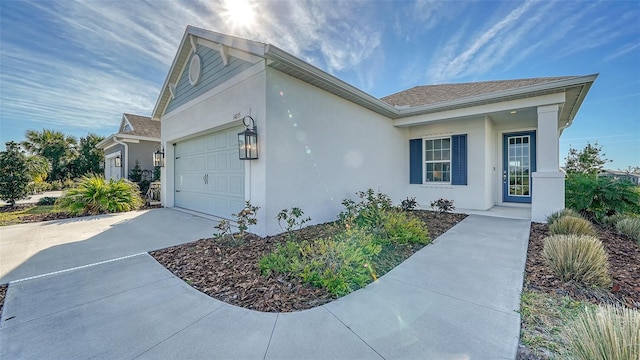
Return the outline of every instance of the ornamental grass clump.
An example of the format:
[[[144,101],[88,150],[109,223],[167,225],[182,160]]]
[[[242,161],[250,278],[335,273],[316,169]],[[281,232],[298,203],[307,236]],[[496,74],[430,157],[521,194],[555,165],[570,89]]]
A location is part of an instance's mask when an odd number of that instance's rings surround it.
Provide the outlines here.
[[[568,281],[572,280],[588,286],[594,286],[607,287],[611,285],[611,279],[608,273],[609,267],[607,254],[601,241],[597,238],[592,236],[579,235],[555,235],[546,238],[544,241],[544,246],[542,254],[546,263],[556,275],[563,281]]]
[[[103,177],[96,175],[83,176],[74,188],[70,189],[61,197],[56,201],[56,205],[60,208],[72,214],[80,214],[82,213],[95,214],[121,212],[130,211],[140,208],[144,203],[140,195],[138,186],[130,181],[123,179],[106,181]]]
[[[556,235],[583,235],[596,236],[596,232],[592,225],[589,221],[582,218],[575,217],[571,216],[565,216],[559,218],[549,226],[549,230],[551,234]]]
[[[618,231],[623,234],[633,239],[640,245],[640,218],[634,217],[627,217],[618,221],[615,226]]]
[[[567,216],[579,218],[583,218],[583,216],[578,212],[570,208],[565,208],[565,209],[558,211],[555,212],[546,217],[547,222],[547,226],[552,224],[559,219]]]
[[[592,310],[587,308],[568,328],[567,337],[572,353],[577,360],[606,360],[610,359],[621,360],[640,360],[640,312],[632,309],[605,305]]]

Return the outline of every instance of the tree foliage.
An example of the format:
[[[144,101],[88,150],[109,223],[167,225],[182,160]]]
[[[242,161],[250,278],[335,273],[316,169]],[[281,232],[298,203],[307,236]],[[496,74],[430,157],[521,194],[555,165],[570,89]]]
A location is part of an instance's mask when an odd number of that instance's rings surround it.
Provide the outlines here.
[[[22,146],[29,152],[35,155],[39,155],[47,159],[51,165],[51,169],[48,177],[50,181],[59,180],[63,180],[69,177],[68,166],[75,156],[76,152],[77,141],[75,137],[64,134],[58,131],[43,129],[42,131],[28,130],[25,134],[26,140],[22,142]]]
[[[91,133],[90,133],[85,137],[81,137],[77,149],[77,156],[71,161],[72,175],[73,178],[80,177],[86,174],[96,174],[101,172],[100,165],[104,160],[104,152],[101,150],[96,148],[96,145],[104,139],[104,137]]]
[[[47,159],[39,155],[32,155],[26,158],[27,164],[27,171],[31,180],[32,181],[37,183],[44,182],[47,178],[51,170],[51,165]]]
[[[0,197],[14,207],[16,201],[26,197],[27,193],[27,187],[30,179],[27,170],[27,160],[17,143],[12,141],[6,143],[6,151],[0,152]]]
[[[602,147],[596,142],[593,146],[589,142],[583,150],[577,150],[570,147],[568,155],[565,159],[566,163],[565,164],[567,173],[582,173],[596,176],[603,168],[606,163],[612,161],[605,158],[606,154],[602,153]]]

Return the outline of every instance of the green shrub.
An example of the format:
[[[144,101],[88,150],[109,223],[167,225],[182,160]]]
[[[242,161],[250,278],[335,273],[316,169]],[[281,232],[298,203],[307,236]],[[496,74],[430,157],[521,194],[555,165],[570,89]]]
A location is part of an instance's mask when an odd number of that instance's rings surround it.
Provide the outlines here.
[[[37,181],[33,182],[28,183],[28,190],[30,194],[37,194],[51,190],[51,184],[48,183],[44,181]]]
[[[341,222],[346,225],[363,227],[371,229],[377,229],[381,227],[382,223],[382,214],[392,208],[392,203],[389,196],[380,192],[375,192],[372,188],[366,191],[362,191],[355,193],[360,199],[359,203],[349,199],[344,199],[342,203],[345,207],[345,211],[341,212],[338,217]]]
[[[575,209],[581,213],[585,213],[600,221],[605,216],[613,215],[617,213],[621,214],[630,213],[640,213],[640,189],[630,181],[618,180],[607,177],[594,177],[596,176],[577,173],[572,173],[567,176],[565,187],[565,191],[566,207]]]
[[[428,231],[424,223],[419,219],[400,211],[386,211],[382,216],[383,229],[381,242],[395,244],[421,244],[425,245],[431,242]]]
[[[51,187],[51,190],[55,191],[59,191],[63,189],[63,182],[60,180],[55,180],[50,183]]]
[[[595,237],[591,236],[563,235],[556,235],[545,238],[542,255],[546,263],[559,278],[564,281],[574,280],[585,285],[592,285],[605,287],[611,285],[611,280],[608,274],[608,258],[601,241]]]
[[[302,229],[303,225],[308,222],[312,219],[309,217],[303,218],[304,212],[300,208],[294,207],[289,210],[285,209],[282,210],[277,214],[276,218],[281,229],[286,232],[289,239],[293,239],[293,230],[298,229]],[[287,225],[283,226],[282,221]]]
[[[69,189],[74,187],[75,185],[75,181],[71,179],[65,179],[63,183],[63,189]]]
[[[616,214],[608,216],[604,216],[601,221],[601,224],[606,227],[611,228],[615,228],[618,222],[623,219],[627,218],[627,216],[622,214]]]
[[[455,201],[442,198],[439,199],[430,203],[431,206],[433,210],[438,212],[439,214],[451,212],[451,211],[455,210],[454,202]]]
[[[44,197],[38,200],[37,205],[43,205],[41,206],[48,205],[46,206],[54,205],[57,199],[56,197],[50,197],[46,196],[48,197]]]
[[[640,312],[632,309],[605,305],[593,310],[585,309],[584,313],[569,327],[567,336],[572,352],[576,359],[583,360],[604,360],[608,359],[625,360],[640,360]]]
[[[640,246],[640,218],[634,217],[627,217],[617,222],[615,226],[618,231],[623,234],[628,236],[636,241]]]
[[[416,201],[415,197],[407,197],[406,199],[402,200],[400,205],[400,209],[404,211],[413,211],[418,205],[417,201]]]
[[[549,230],[551,234],[556,235],[586,235],[595,236],[596,232],[592,225],[589,221],[584,219],[571,216],[565,216],[558,219],[549,226]]]
[[[77,186],[67,191],[56,203],[59,207],[73,214],[85,213],[94,214],[118,212],[128,211],[138,209],[143,203],[138,186],[130,181],[124,179],[105,181],[105,179],[97,175],[89,175],[80,179]]]
[[[331,293],[339,296],[343,296],[368,284],[375,275],[371,266],[373,257],[381,251],[381,246],[377,244],[372,235],[360,229],[351,229],[337,235],[333,238],[315,240],[311,242],[305,241],[300,243],[288,242],[284,245],[278,246],[276,250],[262,258],[259,262],[259,266],[263,274],[267,274],[272,271],[289,274],[300,279],[304,282],[315,286],[324,288]]]
[[[547,223],[549,225],[550,225],[560,218],[568,216],[573,217],[579,218],[583,218],[581,214],[574,210],[569,208],[565,208],[565,209],[558,211],[555,212],[546,217]]]

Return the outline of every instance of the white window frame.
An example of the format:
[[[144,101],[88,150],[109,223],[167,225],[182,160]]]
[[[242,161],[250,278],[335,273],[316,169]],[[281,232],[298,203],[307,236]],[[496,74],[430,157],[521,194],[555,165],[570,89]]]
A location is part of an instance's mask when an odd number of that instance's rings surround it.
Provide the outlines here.
[[[423,148],[422,152],[423,160],[422,162],[423,166],[423,184],[440,185],[450,185],[452,177],[452,140],[451,136],[439,136],[437,137],[423,138]],[[428,160],[426,155],[427,151],[427,141],[433,141],[436,140],[449,140],[449,156],[448,160]],[[427,163],[448,163],[449,167],[449,177],[448,181],[429,181],[427,175]],[[442,147],[440,150],[443,151]]]

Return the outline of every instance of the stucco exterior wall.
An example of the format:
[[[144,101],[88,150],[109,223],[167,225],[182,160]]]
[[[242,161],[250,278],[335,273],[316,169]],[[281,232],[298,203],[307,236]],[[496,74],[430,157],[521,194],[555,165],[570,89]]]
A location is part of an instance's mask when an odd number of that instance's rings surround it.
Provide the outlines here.
[[[154,168],[153,163],[153,158],[152,154],[161,146],[158,142],[142,141],[138,143],[128,143],[129,151],[129,159],[128,170],[130,170],[134,168],[136,160],[138,160],[140,164],[140,168],[143,170],[148,170],[153,171]],[[128,172],[127,170],[127,179],[128,177]]]
[[[111,147],[110,147],[104,151],[105,159],[112,157],[109,155],[120,153],[122,158],[124,151],[124,146],[118,144]],[[108,163],[106,163],[104,171],[104,176],[108,179],[110,175],[109,173],[110,169],[109,168]],[[124,178],[125,177],[124,166],[123,167],[117,168],[120,172],[120,178]]]
[[[344,198],[355,198],[355,192],[369,188],[381,191],[391,196],[395,203],[406,197],[404,184],[408,182],[408,153],[407,129],[394,127],[391,120],[273,69],[267,68],[267,121],[266,136],[260,136],[259,141],[266,145],[266,209],[262,210],[266,227],[259,230],[270,234],[281,232],[274,217],[281,209],[299,207],[316,223],[334,220],[343,207],[341,203]],[[254,173],[253,181],[262,181]]]
[[[467,185],[433,184],[409,184],[408,170],[403,178],[402,182],[408,196],[415,197],[421,208],[429,208],[432,201],[442,198],[453,200],[456,208],[464,209],[485,210],[493,206],[493,202],[487,195],[493,185],[487,181],[493,168],[493,162],[487,152],[494,147],[495,140],[490,135],[490,126],[484,116],[474,118],[448,121],[415,126],[409,128],[408,136],[404,139],[406,159],[408,159],[409,150],[408,143],[409,139],[424,138],[437,138],[463,134],[467,134]]]
[[[173,144],[183,140],[241,125],[241,121],[233,118],[237,114],[244,116],[250,114],[255,119],[259,134],[259,160],[249,161],[245,165],[245,194],[246,198],[259,206],[264,203],[265,185],[264,175],[265,171],[264,147],[265,119],[265,75],[263,63],[258,63],[248,70],[197,98],[191,100],[184,105],[163,116],[161,125],[162,143],[165,150],[165,166],[162,170],[162,197],[163,205],[167,207],[174,207],[174,167],[173,160],[175,156]]]

